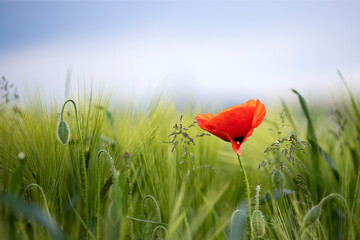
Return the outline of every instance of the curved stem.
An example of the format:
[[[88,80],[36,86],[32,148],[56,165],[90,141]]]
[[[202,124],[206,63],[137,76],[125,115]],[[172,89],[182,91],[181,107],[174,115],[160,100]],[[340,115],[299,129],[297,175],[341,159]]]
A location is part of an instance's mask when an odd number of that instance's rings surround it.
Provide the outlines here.
[[[39,185],[35,183],[32,183],[30,184],[25,188],[23,192],[23,196],[25,196],[26,191],[31,187],[33,186],[38,188],[41,192],[45,206],[45,209],[49,217],[49,220],[52,225],[52,219],[48,206],[47,200],[43,190]]]
[[[319,206],[321,207],[325,202],[326,201],[331,199],[332,198],[338,198],[343,202],[346,207],[346,209],[349,213],[350,212],[350,208],[349,210],[348,205],[344,197],[341,195],[337,193],[332,193],[328,195],[321,200],[318,205]]]
[[[248,179],[245,170],[243,166],[239,155],[237,154],[238,159],[240,166],[242,172],[245,180],[247,191],[248,204],[249,210],[249,221],[250,229],[251,239],[254,240],[254,235],[252,223],[252,217],[251,204],[250,189]]]
[[[159,225],[161,226],[157,226],[153,231],[152,235],[152,239],[156,238],[155,237],[156,230],[157,232],[159,229],[163,229],[163,230],[167,236],[168,232],[167,229],[163,226]]]
[[[89,222],[88,203],[88,183],[86,167],[85,159],[85,155],[84,150],[83,141],[78,114],[76,103],[72,99],[68,99],[63,105],[61,113],[61,120],[63,120],[63,114],[65,107],[68,102],[70,102],[73,104],[75,112],[75,116],[76,120],[78,133],[80,141],[81,152],[82,164],[81,162],[83,173],[84,183],[85,187],[84,191],[85,199],[85,205],[86,225],[86,239],[90,238],[89,237],[88,231],[89,227]]]
[[[337,193],[332,193],[322,199],[318,205],[319,206],[321,207],[325,202],[326,201],[331,199],[332,198],[337,198],[341,200],[344,204],[346,210],[348,214],[349,222],[350,229],[349,234],[351,236],[350,239],[353,239],[352,232],[353,225],[352,224],[352,218],[351,214],[350,209],[346,200],[343,196]]]
[[[154,221],[146,220],[141,219],[128,216],[126,217],[129,219],[135,221],[147,223],[160,225],[162,226],[166,226],[170,227],[170,225],[165,223],[159,222]],[[179,239],[183,239],[181,232],[178,230],[175,231],[182,237]]]
[[[96,223],[97,229],[97,239],[99,239],[100,231],[100,199],[101,183],[101,179],[100,162],[100,157],[101,153],[102,153],[106,154],[110,164],[112,170],[113,176],[114,179],[115,177],[116,171],[115,166],[113,160],[109,154],[106,150],[103,149],[98,152],[97,160],[98,158],[98,172],[99,176],[98,183],[98,187],[97,206],[97,225]]]
[[[245,219],[246,217],[246,215],[244,211],[238,209],[234,211],[231,218],[230,226],[230,239],[232,238],[231,236],[233,236],[232,231],[233,233],[233,227],[235,215],[236,213],[243,214]]]
[[[148,198],[152,200],[156,207],[157,212],[158,216],[156,217],[158,217],[158,221],[161,222],[162,220],[161,215],[160,208],[155,198],[151,195],[146,195],[143,199],[142,203],[143,205],[143,215],[145,218],[145,202],[147,198],[148,200]]]
[[[112,169],[113,176],[114,178],[116,174],[116,170],[114,162],[112,158],[106,150],[103,149],[99,151],[98,154],[98,161],[100,158],[101,153],[103,153],[107,155],[111,169]]]

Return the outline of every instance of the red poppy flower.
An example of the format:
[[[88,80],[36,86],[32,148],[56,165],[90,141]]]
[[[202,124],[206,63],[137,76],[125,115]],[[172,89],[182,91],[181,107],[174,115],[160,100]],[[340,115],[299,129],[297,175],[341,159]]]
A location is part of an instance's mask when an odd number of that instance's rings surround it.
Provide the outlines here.
[[[250,137],[256,127],[260,125],[266,113],[265,106],[258,100],[250,100],[243,104],[234,106],[221,111],[218,115],[214,116],[214,115],[210,113],[206,114],[198,114],[195,118],[198,124],[201,128],[222,139],[226,141],[230,141],[233,149],[236,153],[240,155],[240,148],[243,143]]]

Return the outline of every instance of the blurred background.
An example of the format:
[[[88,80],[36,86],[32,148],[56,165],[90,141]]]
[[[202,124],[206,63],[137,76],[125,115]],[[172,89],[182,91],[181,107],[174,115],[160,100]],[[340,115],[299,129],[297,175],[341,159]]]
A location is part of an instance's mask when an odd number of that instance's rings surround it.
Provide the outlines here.
[[[339,69],[356,95],[360,89],[360,2],[356,1],[187,1],[128,1],[56,2],[48,1],[32,2],[28,1],[14,2],[0,1],[0,75],[5,77],[17,87],[20,95],[40,94],[52,98],[65,98],[66,78],[71,79],[71,91],[77,93],[80,86],[93,84],[95,88],[109,89],[113,95],[139,102],[145,101],[150,96],[166,91],[177,96],[178,101],[192,99],[209,104],[238,104],[251,98],[260,99],[266,103],[278,102],[281,97],[290,100],[297,97],[288,89],[293,88],[314,101],[330,101],[337,94],[343,92],[344,86],[337,73]]]

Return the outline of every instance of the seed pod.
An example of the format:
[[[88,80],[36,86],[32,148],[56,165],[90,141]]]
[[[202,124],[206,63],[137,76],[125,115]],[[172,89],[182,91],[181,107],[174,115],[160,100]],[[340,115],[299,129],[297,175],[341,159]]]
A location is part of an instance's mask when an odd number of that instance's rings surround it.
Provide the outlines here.
[[[303,224],[302,225],[304,229],[305,229],[310,226],[314,224],[320,217],[321,213],[321,207],[317,205],[313,207],[312,207],[306,214],[303,220]]]
[[[65,145],[66,144],[68,143],[70,135],[70,131],[68,125],[65,121],[63,121],[63,120],[59,122],[57,129],[57,136],[60,142]]]
[[[131,155],[127,152],[126,151],[123,155],[123,157],[125,161],[126,164],[129,164],[130,162]]]
[[[19,161],[26,161],[26,156],[24,152],[20,152],[19,151],[18,156]]]
[[[264,218],[261,211],[259,210],[254,210],[252,216],[252,222],[254,233],[256,237],[263,237],[265,234],[265,223]]]

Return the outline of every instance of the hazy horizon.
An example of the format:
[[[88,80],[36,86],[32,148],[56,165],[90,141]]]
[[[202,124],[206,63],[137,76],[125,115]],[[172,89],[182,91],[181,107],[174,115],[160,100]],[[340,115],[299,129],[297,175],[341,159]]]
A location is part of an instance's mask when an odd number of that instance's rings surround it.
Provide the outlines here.
[[[141,99],[162,89],[175,92],[182,96],[190,96],[210,103],[244,101],[249,98],[262,99],[267,102],[276,101],[281,97],[296,98],[289,89],[294,88],[307,97],[325,101],[344,88],[336,70],[340,70],[355,93],[360,93],[360,28],[359,2],[296,1],[252,2],[245,1],[213,2],[204,1],[188,2],[83,2],[0,2],[0,74],[19,87],[19,92],[30,93],[39,88],[46,95],[64,98],[67,71],[71,70],[72,90],[77,91],[77,82],[111,89],[115,96],[122,94],[124,98]]]

